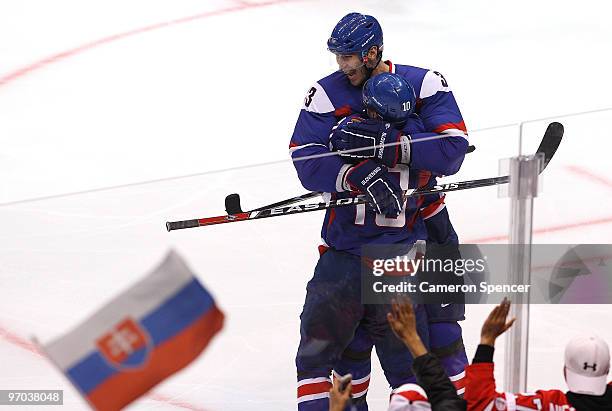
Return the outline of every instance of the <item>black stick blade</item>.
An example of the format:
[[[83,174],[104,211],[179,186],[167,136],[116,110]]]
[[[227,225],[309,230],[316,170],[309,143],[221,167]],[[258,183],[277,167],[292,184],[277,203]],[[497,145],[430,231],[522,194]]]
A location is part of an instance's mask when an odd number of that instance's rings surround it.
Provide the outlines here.
[[[544,154],[544,163],[541,170],[544,170],[556,152],[561,142],[562,138],[564,134],[564,128],[562,124],[558,122],[551,122],[548,126],[544,136],[536,152]]]
[[[226,196],[225,201],[225,209],[228,215],[238,214],[243,212],[241,208],[240,199],[240,198],[239,194],[235,193]]]

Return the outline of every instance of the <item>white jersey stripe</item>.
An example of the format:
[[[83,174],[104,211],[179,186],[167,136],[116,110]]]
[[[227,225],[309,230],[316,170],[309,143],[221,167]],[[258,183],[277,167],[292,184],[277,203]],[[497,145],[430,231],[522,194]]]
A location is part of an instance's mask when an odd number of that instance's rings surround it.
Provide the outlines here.
[[[467,140],[468,139],[468,135],[463,131],[458,129],[447,129],[440,133],[440,134],[452,136],[458,136],[463,137]]]
[[[328,398],[329,398],[329,392],[323,392],[325,393],[320,393],[307,395],[300,397],[297,399],[298,404],[307,401],[311,401],[319,399]]]
[[[369,380],[370,378],[370,374],[368,374],[368,375],[362,378],[358,379],[352,379],[351,383],[354,385],[361,384]],[[335,378],[339,379],[343,376],[339,375],[334,369],[333,374]]]
[[[456,381],[464,378],[465,376],[465,371],[462,372],[456,375],[449,377],[450,381]]]
[[[514,394],[513,393],[505,392],[506,406],[507,411],[516,411],[516,398]]]
[[[339,192],[348,191],[348,188],[346,184],[345,186],[345,176],[349,168],[351,168],[351,164],[346,164],[341,167],[337,176],[336,183],[336,191]],[[325,200],[326,202],[329,200]]]
[[[329,149],[326,145],[319,143],[310,143],[302,145],[289,148],[289,153],[290,155],[294,152],[301,149],[313,146],[321,146],[327,148],[325,149]]]
[[[300,387],[304,385],[311,384],[319,383],[323,382],[327,382],[331,383],[331,379],[328,377],[316,377],[318,378],[313,378],[305,379],[298,381],[298,382],[297,386]]]
[[[354,393],[352,393],[352,397],[355,398],[359,398],[367,394],[368,390],[369,389],[365,389],[360,392]]]

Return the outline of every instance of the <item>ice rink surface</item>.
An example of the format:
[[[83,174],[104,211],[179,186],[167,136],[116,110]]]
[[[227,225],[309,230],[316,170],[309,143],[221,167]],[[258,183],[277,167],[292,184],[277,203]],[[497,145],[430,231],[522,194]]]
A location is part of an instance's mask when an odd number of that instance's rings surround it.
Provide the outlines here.
[[[0,3],[0,213],[3,229],[0,235],[0,389],[65,389],[65,409],[83,409],[86,405],[59,372],[37,352],[30,339],[34,335],[44,343],[62,334],[152,268],[171,246],[184,256],[228,316],[225,328],[195,363],[157,387],[131,409],[290,410],[295,408],[294,357],[299,335],[299,313],[317,257],[321,212],[167,233],[163,222],[222,214],[225,194],[240,192],[245,207],[254,207],[304,192],[288,159],[287,146],[303,97],[312,83],[335,69],[324,44],[335,22],[350,10],[376,15],[385,30],[385,56],[394,62],[437,69],[449,80],[477,150],[468,156],[460,172],[444,181],[489,177],[498,173],[498,160],[518,154],[518,122],[612,107],[610,2],[522,1],[502,2],[441,0],[437,1],[214,1],[48,2],[23,0]],[[560,118],[567,130],[560,150],[545,173],[543,193],[535,202],[534,242],[559,244],[612,243],[612,167],[610,163],[612,111]],[[609,305],[544,305],[532,307],[528,385],[530,389],[562,387],[563,346],[573,335],[594,331],[612,344],[612,311]],[[508,230],[509,204],[493,187],[448,194],[447,205],[462,242],[505,242]],[[469,357],[473,354],[488,306],[469,306],[463,328]],[[368,396],[372,410],[385,410],[389,389],[376,363]],[[533,152],[548,121],[526,124],[523,152]],[[497,376],[504,368],[501,343],[497,354]]]

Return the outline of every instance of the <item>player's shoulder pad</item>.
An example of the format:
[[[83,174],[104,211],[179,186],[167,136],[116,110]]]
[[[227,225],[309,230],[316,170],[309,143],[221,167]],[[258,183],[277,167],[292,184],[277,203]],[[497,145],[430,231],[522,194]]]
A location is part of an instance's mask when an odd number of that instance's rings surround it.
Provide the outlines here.
[[[317,81],[312,87],[310,87],[306,94],[302,108],[304,110],[315,113],[326,113],[333,112],[335,109],[330,99],[322,85]]]
[[[451,92],[451,90],[448,83],[444,77],[440,72],[429,70],[425,75],[422,82],[419,98],[423,99],[434,95],[438,92]]]

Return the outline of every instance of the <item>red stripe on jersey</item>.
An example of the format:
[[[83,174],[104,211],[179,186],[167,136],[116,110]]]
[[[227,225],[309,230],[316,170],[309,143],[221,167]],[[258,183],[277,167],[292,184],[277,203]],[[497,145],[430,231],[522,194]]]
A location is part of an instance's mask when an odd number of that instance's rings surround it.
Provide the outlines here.
[[[464,121],[462,121],[458,123],[446,123],[441,125],[437,127],[433,130],[435,133],[440,133],[446,130],[451,129],[458,129],[467,133],[467,129],[465,125]]]
[[[290,142],[289,148],[297,147],[299,145],[292,142]]]
[[[383,62],[389,66],[389,73],[393,73],[393,64],[390,60],[387,60]]]
[[[423,196],[419,196],[416,201],[416,205],[417,211],[415,211],[408,221],[407,226],[408,230],[411,231],[418,218],[420,214],[420,210],[419,210],[421,206],[424,202],[424,198]]]
[[[338,108],[334,111],[334,115],[337,117],[344,117],[348,116],[352,114],[352,110],[350,106],[349,105],[345,105],[339,108]]]
[[[464,377],[460,379],[452,382],[457,390],[460,390],[461,388],[465,388],[466,384],[466,378]]]
[[[322,393],[329,392],[332,386],[331,382],[327,381],[315,383],[309,384],[305,384],[298,387],[297,392],[297,397],[299,398],[303,396]]]
[[[333,222],[336,216],[336,210],[332,208],[332,209],[328,210],[330,211],[328,224],[327,225],[328,230],[329,228]],[[336,193],[331,193],[331,200],[336,200]]]
[[[428,183],[430,178],[431,178],[432,173],[430,171],[422,170],[420,170],[418,176],[418,188],[423,187]]]
[[[318,251],[320,256],[321,256],[330,249],[329,248],[329,247],[325,245],[322,244],[318,246]]]
[[[330,211],[330,216],[328,224],[328,228],[330,227],[334,220],[336,215],[335,209],[332,208]]]
[[[421,211],[419,209],[424,201],[424,196],[420,195],[416,201],[416,206],[417,210],[410,218],[406,227],[410,230],[412,230],[412,228],[416,222],[417,218],[421,215]],[[432,173],[430,171],[422,170],[418,173],[417,184],[417,188],[424,187],[429,181],[431,177]]]
[[[367,390],[369,386],[369,377],[365,382],[357,384],[352,384],[352,393],[355,394],[353,395],[358,394]]]
[[[429,217],[443,204],[445,200],[445,196],[441,196],[439,199],[425,207],[421,210],[421,215],[423,219],[425,219]]]

